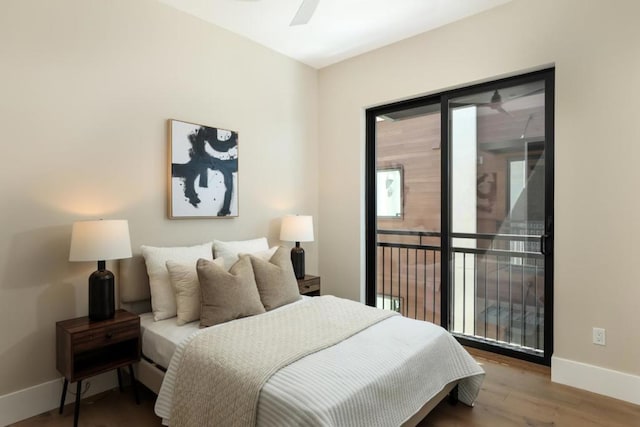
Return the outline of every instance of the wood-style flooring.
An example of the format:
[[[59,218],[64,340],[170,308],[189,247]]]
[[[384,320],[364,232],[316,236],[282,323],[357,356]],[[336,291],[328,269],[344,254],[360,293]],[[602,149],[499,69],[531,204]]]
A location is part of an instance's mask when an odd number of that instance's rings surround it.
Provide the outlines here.
[[[473,349],[467,349],[482,366],[486,373],[481,392],[473,409],[461,404],[453,406],[443,402],[420,423],[420,427],[456,427],[460,426],[489,427],[527,426],[536,427],[557,426],[566,427],[640,427],[640,406],[551,382],[549,368]]]
[[[606,427],[640,427],[640,407],[588,392],[550,382],[550,369],[543,367],[470,349],[470,353],[481,363],[486,372],[486,377],[474,409],[461,404],[452,406],[444,401],[420,423],[420,427],[452,427],[465,426],[490,427],[515,426]],[[135,405],[131,389],[126,389],[122,394],[116,389],[82,400],[79,425],[87,427],[160,427],[162,422],[152,413],[155,395],[143,387],[138,387],[141,394],[141,405]],[[63,414],[59,415],[57,409],[14,424],[17,427],[41,426],[46,427],[69,427],[73,425],[73,403],[66,406]]]

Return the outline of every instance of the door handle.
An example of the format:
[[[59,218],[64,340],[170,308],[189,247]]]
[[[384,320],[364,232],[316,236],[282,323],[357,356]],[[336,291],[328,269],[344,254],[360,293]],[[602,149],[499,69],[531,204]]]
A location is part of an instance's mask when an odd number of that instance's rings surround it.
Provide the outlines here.
[[[553,231],[552,232],[553,220],[553,216],[547,216],[546,220],[545,233],[540,236],[540,251],[543,255],[547,255],[551,253],[551,249],[549,246],[549,240]]]
[[[547,235],[549,234],[545,234],[540,236],[540,252],[545,255],[549,254],[548,253],[547,243],[547,239],[551,236]]]

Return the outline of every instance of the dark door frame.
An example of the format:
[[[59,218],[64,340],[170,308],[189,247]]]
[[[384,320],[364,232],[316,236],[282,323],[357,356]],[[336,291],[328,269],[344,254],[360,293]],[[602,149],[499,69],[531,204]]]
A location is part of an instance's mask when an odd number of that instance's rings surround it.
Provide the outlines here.
[[[365,290],[366,304],[376,306],[376,263],[377,241],[376,190],[376,116],[440,103],[441,123],[441,253],[442,264],[451,265],[452,254],[450,233],[451,217],[450,185],[451,181],[450,158],[451,154],[449,141],[450,129],[449,100],[455,98],[530,82],[543,80],[545,85],[545,230],[541,244],[545,257],[544,352],[543,357],[459,335],[455,336],[462,344],[545,365],[550,365],[553,352],[553,280],[554,204],[554,128],[555,68],[551,68],[448,91],[433,95],[425,96],[372,108],[366,110],[365,189],[365,231],[366,267],[365,272],[366,286]],[[448,330],[451,324],[450,295],[450,268],[441,268],[441,326]]]

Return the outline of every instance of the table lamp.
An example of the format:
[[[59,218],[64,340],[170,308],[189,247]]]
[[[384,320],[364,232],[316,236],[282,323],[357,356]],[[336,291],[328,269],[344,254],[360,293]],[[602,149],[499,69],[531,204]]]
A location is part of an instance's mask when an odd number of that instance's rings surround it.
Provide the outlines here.
[[[106,260],[128,258],[132,256],[129,233],[128,220],[94,220],[92,221],[78,221],[73,224],[72,231],[69,261],[97,261],[97,270],[90,275],[88,280],[89,292],[89,318],[93,321],[114,318],[115,310],[114,284],[115,280],[113,273],[106,269]]]
[[[291,251],[291,259],[295,275],[297,279],[302,279],[305,275],[305,255],[304,251],[300,246],[300,242],[309,242],[314,240],[312,216],[296,215],[287,215],[282,218],[280,240],[285,241],[291,241],[295,242],[295,246]]]

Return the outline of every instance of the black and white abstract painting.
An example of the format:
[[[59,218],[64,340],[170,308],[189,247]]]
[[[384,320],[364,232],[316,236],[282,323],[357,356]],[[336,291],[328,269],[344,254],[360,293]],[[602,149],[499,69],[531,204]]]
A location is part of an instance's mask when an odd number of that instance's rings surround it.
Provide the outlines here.
[[[402,218],[403,214],[403,171],[401,167],[395,167],[391,168],[385,168],[377,169],[376,192],[377,216],[385,218]]]
[[[169,218],[201,218],[238,217],[238,133],[234,131],[174,120],[169,120],[170,169],[169,198]]]

